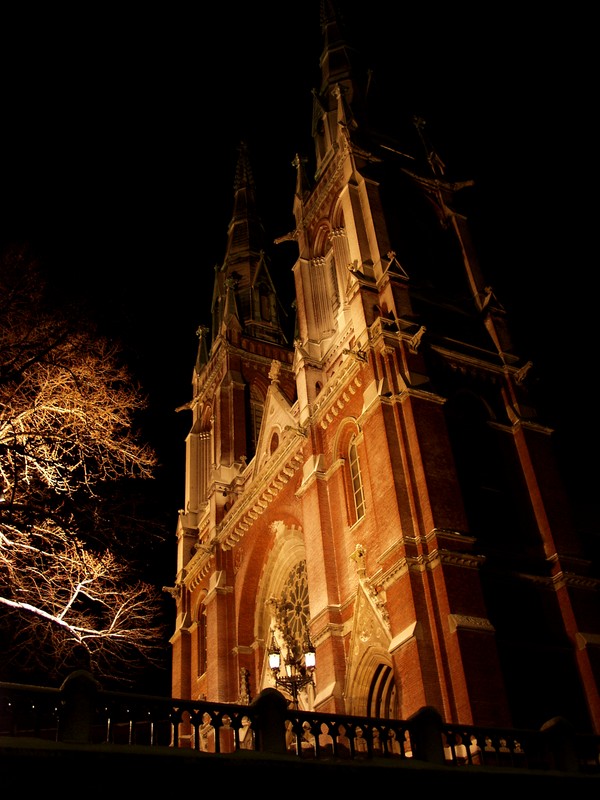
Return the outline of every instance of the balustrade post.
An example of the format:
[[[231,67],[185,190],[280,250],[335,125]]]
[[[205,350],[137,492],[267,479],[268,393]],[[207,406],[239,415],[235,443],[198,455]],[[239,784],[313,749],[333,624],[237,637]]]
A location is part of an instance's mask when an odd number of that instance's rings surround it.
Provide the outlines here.
[[[249,707],[253,709],[253,719],[256,726],[256,749],[264,752],[281,753],[286,753],[285,732],[285,723],[288,701],[279,691],[273,688],[265,688],[256,698]]]
[[[442,738],[442,732],[443,726],[441,716],[434,707],[423,707],[408,719],[408,728],[412,747],[413,757],[430,763],[445,764],[445,757]]]
[[[575,743],[575,734],[573,726],[565,719],[561,717],[555,717],[547,722],[540,728],[545,738],[547,748],[553,760],[553,768],[561,771],[572,772],[579,772],[579,763]]]
[[[74,743],[92,743],[92,727],[96,710],[96,701],[99,684],[88,670],[76,670],[67,677],[60,688],[60,703],[58,733],[58,741]]]

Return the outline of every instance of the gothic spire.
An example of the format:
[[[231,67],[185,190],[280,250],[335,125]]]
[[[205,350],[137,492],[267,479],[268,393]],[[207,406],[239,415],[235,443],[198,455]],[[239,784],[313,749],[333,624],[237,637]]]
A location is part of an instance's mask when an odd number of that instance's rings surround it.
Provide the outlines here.
[[[341,81],[348,80],[351,76],[351,61],[350,50],[345,39],[341,15],[331,0],[322,0],[321,7],[321,29],[323,37],[323,49],[321,58],[322,80],[321,91]]]
[[[236,338],[240,333],[263,340],[282,343],[286,340],[279,322],[277,295],[268,270],[266,251],[266,235],[257,207],[255,185],[246,143],[242,142],[239,147],[233,187],[234,192],[233,211],[228,227],[225,257],[221,266],[216,269],[212,311],[213,315],[212,326],[213,340],[220,335],[230,338]]]
[[[321,0],[321,27],[323,47],[320,59],[321,75],[320,90],[313,90],[313,137],[315,144],[318,175],[322,163],[328,160],[332,148],[337,147],[339,129],[343,129],[346,135],[353,138],[357,135],[359,124],[366,129],[366,94],[368,83],[368,72],[364,67],[360,54],[347,40],[342,17],[333,0]]]
[[[225,261],[225,265],[229,275],[236,268],[239,262],[246,262],[250,259],[254,258],[264,249],[265,241],[265,234],[262,222],[257,211],[255,186],[246,143],[242,142],[238,149],[238,158],[234,182],[234,202],[233,213],[228,230],[228,240]]]

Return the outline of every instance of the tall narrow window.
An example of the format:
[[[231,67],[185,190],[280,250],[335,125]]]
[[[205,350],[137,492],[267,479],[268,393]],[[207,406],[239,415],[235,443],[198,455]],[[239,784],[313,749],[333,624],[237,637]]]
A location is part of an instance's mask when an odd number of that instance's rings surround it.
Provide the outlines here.
[[[262,396],[253,385],[250,389],[250,405],[249,446],[250,456],[253,456],[256,451],[261,426],[264,407],[264,402]]]
[[[332,308],[335,313],[339,307],[340,303],[337,279],[336,270],[336,263],[332,253],[328,257],[330,287],[331,291],[331,298]]]
[[[198,618],[197,629],[197,644],[198,650],[197,654],[198,668],[198,674],[199,676],[205,673],[207,668],[207,634],[206,615],[204,606],[201,604]]]
[[[268,286],[262,283],[259,288],[260,312],[261,319],[265,321],[271,321],[272,317],[271,300],[271,294]]]
[[[397,717],[399,710],[397,706],[397,695],[394,680],[393,672],[390,666],[383,664],[379,664],[374,673],[369,689],[367,701],[367,712],[369,716],[383,718],[387,719]]]
[[[350,444],[349,453],[349,463],[353,495],[356,514],[356,520],[361,519],[365,513],[365,508],[363,488],[357,449],[356,445],[354,441]]]

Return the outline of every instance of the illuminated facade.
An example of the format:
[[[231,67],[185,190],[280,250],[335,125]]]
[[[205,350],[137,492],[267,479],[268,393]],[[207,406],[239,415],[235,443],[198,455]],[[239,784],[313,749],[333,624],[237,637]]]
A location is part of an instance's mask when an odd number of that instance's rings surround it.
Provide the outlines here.
[[[479,269],[460,202],[467,185],[453,181],[427,140],[421,119],[396,140],[366,127],[362,76],[329,3],[322,6],[322,84],[315,93],[312,126],[316,166],[310,178],[307,162],[298,157],[293,230],[275,245],[290,250],[295,289],[296,332],[286,338],[275,284],[271,276],[247,150],[240,148],[225,258],[215,275],[211,332],[202,328],[188,412],[192,420],[186,444],[185,504],[177,526],[176,621],[172,640],[172,692],[175,697],[246,703],[275,682],[268,663],[269,646],[301,647],[308,632],[316,651],[315,678],[299,691],[299,705],[317,710],[406,719],[423,706],[434,706],[448,722],[535,727],[560,714],[581,729],[600,731],[598,582],[575,534],[554,460],[551,432],[537,416],[530,392],[531,364],[514,350],[504,309]]]

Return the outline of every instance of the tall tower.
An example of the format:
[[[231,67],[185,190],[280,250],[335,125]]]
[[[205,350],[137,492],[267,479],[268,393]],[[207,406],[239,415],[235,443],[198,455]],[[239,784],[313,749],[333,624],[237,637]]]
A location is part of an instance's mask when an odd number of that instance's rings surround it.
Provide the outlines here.
[[[532,367],[513,347],[506,312],[480,270],[461,200],[470,183],[453,179],[428,140],[425,121],[408,117],[392,131],[381,129],[385,100],[370,93],[369,78],[340,23],[332,2],[321,3],[321,82],[313,97],[313,159],[297,156],[292,229],[275,244],[288,249],[295,284],[297,321],[294,342],[285,340],[246,148],[240,150],[225,259],[215,273],[211,340],[203,327],[193,376],[192,423],[187,439],[185,504],[177,526],[176,622],[173,637],[173,696],[245,703],[274,682],[267,655],[273,643],[298,653],[307,634],[317,650],[314,680],[299,691],[299,704],[320,711],[406,718],[424,706],[434,706],[448,722],[536,728],[551,717],[563,715],[579,729],[600,732],[598,580],[576,535],[554,457],[551,430],[537,416],[529,385]]]

